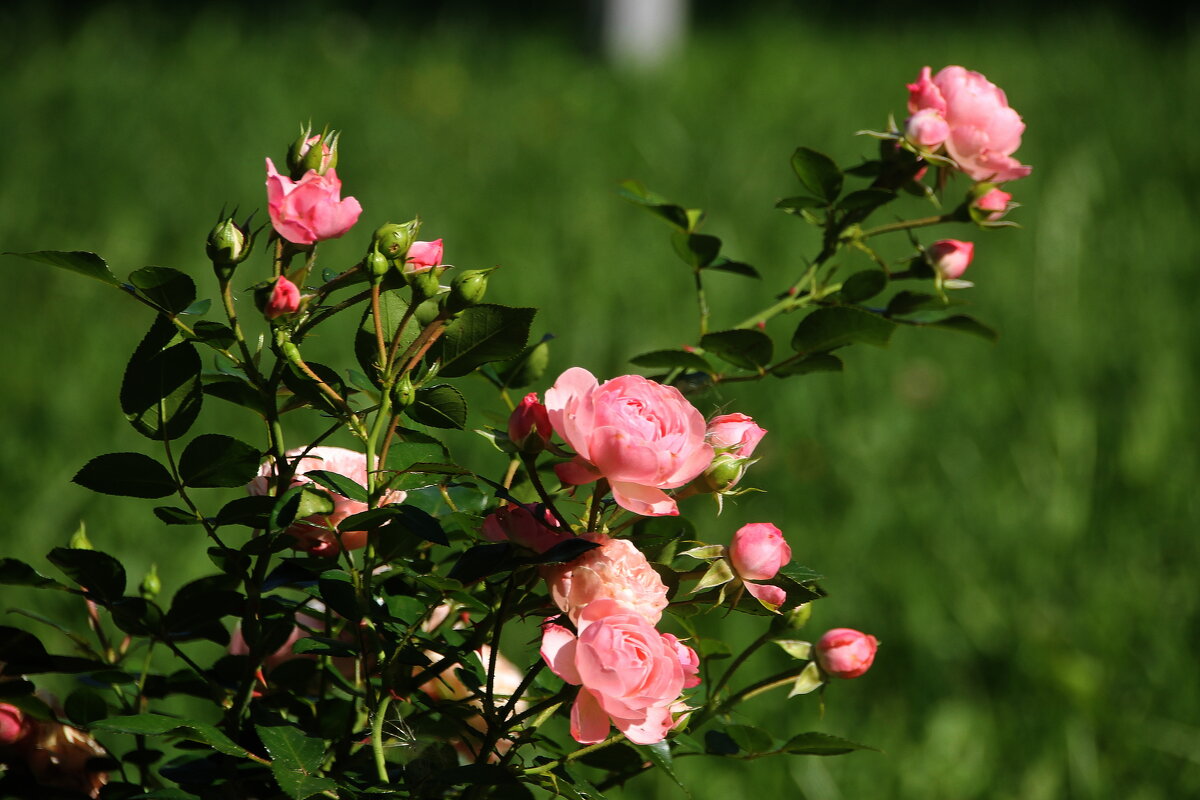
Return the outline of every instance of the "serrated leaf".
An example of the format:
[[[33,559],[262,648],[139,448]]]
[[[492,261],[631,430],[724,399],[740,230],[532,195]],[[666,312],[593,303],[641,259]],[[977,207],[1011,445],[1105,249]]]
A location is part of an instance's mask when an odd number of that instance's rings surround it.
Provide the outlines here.
[[[845,367],[841,359],[831,354],[816,354],[803,358],[794,360],[790,359],[782,362],[770,370],[772,374],[781,378],[818,372],[841,372]]]
[[[992,342],[998,341],[999,333],[992,328],[967,315],[955,315],[939,320],[921,323],[922,326],[936,328],[978,336]]]
[[[183,451],[179,461],[179,475],[185,486],[196,488],[243,487],[258,474],[260,453],[257,449],[230,436],[222,434],[203,434],[192,440]]]
[[[376,337],[374,320],[370,304],[368,304],[355,334],[354,350],[359,363],[364,373],[372,381],[376,381],[379,373],[378,357],[378,345]],[[409,307],[409,302],[399,290],[389,290],[380,293],[380,320],[385,342],[390,345]],[[407,321],[396,352],[401,355],[419,336],[422,327],[413,314]]]
[[[47,264],[78,273],[115,287],[120,287],[121,283],[113,274],[104,260],[95,253],[83,251],[37,251],[25,253],[8,252],[4,254],[16,256],[32,261]]]
[[[364,503],[368,502],[368,495],[366,487],[343,475],[325,470],[312,470],[305,472],[304,476],[321,486],[348,499]]]
[[[889,282],[888,277],[882,270],[870,269],[854,273],[843,282],[840,292],[842,301],[848,303],[860,303],[877,295],[885,289]]]
[[[815,310],[801,321],[792,338],[792,348],[800,353],[812,353],[823,352],[857,342],[862,342],[878,346],[887,346],[896,323],[881,316],[849,307],[830,307]]]
[[[734,365],[751,370],[763,369],[770,364],[773,354],[773,342],[768,335],[756,329],[734,329],[705,334],[700,341],[701,347],[706,351]]]
[[[58,547],[53,549],[46,558],[80,586],[101,599],[110,601],[120,598],[124,593],[126,582],[125,570],[121,563],[111,556],[101,551]]]
[[[466,309],[456,318],[447,324],[443,335],[433,349],[435,358],[443,362],[439,373],[445,377],[459,377],[468,374],[481,364],[510,359],[520,354],[526,345],[531,324],[536,312],[535,308],[515,308],[491,304],[480,304]]]
[[[756,727],[745,725],[726,725],[725,730],[726,734],[735,742],[742,751],[748,754],[761,754],[773,750],[774,738],[766,731]]]
[[[649,368],[678,368],[704,372],[708,374],[715,374],[715,371],[709,362],[699,354],[683,350],[659,350],[642,354],[631,358],[630,362],[637,366]]]
[[[800,147],[794,153],[791,160],[792,166],[802,184],[816,196],[830,203],[836,200],[841,190],[843,179],[842,173],[834,161],[824,154],[806,147]]]
[[[272,759],[271,770],[279,786],[294,800],[303,800],[316,794],[336,789],[337,785],[332,779],[318,775],[324,755],[325,746],[321,740],[309,737],[297,728],[288,725],[268,726],[256,725],[255,729]]]
[[[782,575],[798,583],[805,583],[819,580],[824,577],[821,573],[799,564],[795,562],[789,562],[779,569],[778,574]]]
[[[838,755],[860,750],[876,750],[874,748],[832,735],[816,732],[808,732],[799,734],[793,737],[779,750],[783,753],[810,755]]]
[[[816,662],[812,661],[805,667],[797,677],[788,695],[789,699],[791,697],[810,693],[822,685],[823,681],[819,668]],[[784,752],[792,752],[790,751],[784,750]]]
[[[185,312],[196,300],[196,284],[188,275],[171,268],[149,266],[134,271],[129,277],[129,283],[141,291],[142,295],[168,314],[179,314]]]
[[[120,394],[121,409],[135,429],[144,436],[155,440],[179,438],[189,429],[201,409],[203,397],[200,379],[202,364],[194,345],[186,341],[167,347],[176,332],[169,319],[160,314],[129,360],[124,373]]]
[[[0,558],[0,585],[19,585],[40,588],[54,588],[61,589],[65,588],[56,581],[40,574],[28,564],[13,558]]]
[[[422,424],[437,428],[463,429],[467,419],[468,410],[465,398],[456,388],[448,384],[440,384],[418,389],[413,404],[405,409],[405,414]]]
[[[160,498],[173,494],[178,486],[166,468],[150,457],[137,453],[111,453],[96,457],[87,463],[72,479],[74,483],[97,492],[114,495],[147,498]]]

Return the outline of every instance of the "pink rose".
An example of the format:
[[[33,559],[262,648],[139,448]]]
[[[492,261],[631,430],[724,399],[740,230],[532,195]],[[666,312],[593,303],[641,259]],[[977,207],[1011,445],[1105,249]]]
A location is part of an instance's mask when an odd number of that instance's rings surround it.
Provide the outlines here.
[[[299,308],[300,302],[300,291],[296,285],[288,279],[282,275],[277,278],[267,303],[263,310],[266,319],[274,319],[282,315],[296,312]]]
[[[315,514],[292,523],[286,531],[297,539],[296,548],[305,550],[313,555],[336,556],[342,548],[351,550],[366,546],[367,531],[349,531],[338,534],[336,528],[346,518],[367,510],[367,504],[347,498],[334,492],[329,492],[334,504],[333,511],[327,514]],[[340,474],[365,486],[367,482],[366,458],[364,454],[338,447],[316,447],[311,449],[299,448],[288,451],[285,456],[291,461],[307,450],[308,455],[296,463],[291,487],[312,482],[304,474],[309,471],[322,470]],[[275,466],[270,460],[261,465],[258,476],[247,485],[248,494],[261,496],[269,494],[275,473]],[[407,494],[399,490],[389,490],[380,498],[380,506],[403,502]]]
[[[684,673],[684,689],[693,688],[701,683],[699,675],[699,657],[695,650],[684,644],[672,634],[663,632],[662,637],[673,649],[680,663]]]
[[[945,141],[946,150],[962,171],[975,180],[989,180],[1000,182],[1021,178],[1030,174],[1031,167],[1020,164],[1012,155],[1019,146],[1025,126],[1017,112],[1008,106],[1006,94],[980,74],[958,66],[948,66],[931,78],[929,66],[923,69],[917,82],[909,85],[909,112],[914,115],[929,108],[941,115],[949,127],[949,134]]]
[[[577,625],[583,610],[600,601],[614,600],[631,612],[640,615],[650,626],[658,623],[667,604],[667,587],[641,551],[626,539],[613,539],[602,533],[589,533],[581,538],[601,544],[566,564],[552,564],[541,566],[541,574],[546,581],[553,601]]]
[[[572,537],[561,530],[558,522],[551,512],[537,504],[520,505],[507,502],[485,518],[482,527],[483,536],[493,542],[509,541],[519,546],[540,554],[545,552],[557,544]]]
[[[443,240],[440,238],[433,241],[416,241],[411,244],[406,254],[404,271],[409,273],[422,272],[434,267],[442,265],[443,261]]]
[[[987,217],[990,221],[1000,219],[1008,211],[1013,195],[998,188],[992,188],[974,200],[974,205],[981,210],[990,212]]]
[[[294,244],[309,245],[321,240],[340,237],[356,223],[363,209],[354,197],[340,198],[341,184],[333,168],[322,174],[310,169],[297,182],[278,173],[272,161],[267,158],[267,187],[269,216],[275,229],[280,236]]]
[[[735,533],[728,552],[730,562],[735,572],[742,580],[747,591],[762,602],[776,609],[786,601],[786,593],[782,588],[754,582],[772,579],[791,559],[791,549],[779,528],[770,523],[750,523],[742,527]]]
[[[949,239],[936,241],[927,249],[927,255],[931,265],[934,269],[944,279],[950,280],[959,278],[967,269],[973,258],[974,243],[958,240]]]
[[[839,628],[827,631],[816,644],[817,659],[822,669],[828,674],[834,677],[848,679],[859,677],[869,669],[874,659],[878,644],[876,638],[853,629]]]
[[[685,674],[675,643],[661,634],[640,615],[632,612],[611,600],[600,600],[585,609],[579,619],[577,636],[561,625],[549,624],[543,628],[541,655],[552,671],[568,683],[581,686],[571,711],[571,734],[578,742],[586,744],[603,741],[613,725],[631,741],[638,744],[652,744],[663,740],[674,724],[672,709],[684,688]]]
[[[713,448],[705,440],[706,425],[703,417],[676,388],[661,385],[638,375],[621,376],[599,385],[592,373],[577,367],[566,370],[546,394],[546,405],[553,428],[578,454],[574,461],[556,466],[558,477],[567,484],[584,484],[602,477],[609,481],[615,501],[624,509],[646,516],[677,515],[676,502],[662,490],[683,486],[705,470],[713,458]]]
[[[7,703],[0,703],[0,747],[10,746],[15,744],[25,737],[30,731],[29,722],[21,709]]]
[[[950,134],[950,127],[937,110],[932,108],[926,108],[918,111],[907,120],[906,127],[906,138],[911,142],[925,148],[936,149],[941,146]]]
[[[533,453],[540,452],[550,440],[553,430],[546,407],[538,401],[537,393],[529,393],[511,414],[508,423],[508,434],[510,439],[517,448],[523,452],[528,452],[527,448],[532,448]]]
[[[740,413],[733,413],[718,416],[709,421],[706,433],[707,440],[716,450],[724,450],[740,457],[748,457],[752,455],[757,445],[768,431],[757,425],[751,417]]]

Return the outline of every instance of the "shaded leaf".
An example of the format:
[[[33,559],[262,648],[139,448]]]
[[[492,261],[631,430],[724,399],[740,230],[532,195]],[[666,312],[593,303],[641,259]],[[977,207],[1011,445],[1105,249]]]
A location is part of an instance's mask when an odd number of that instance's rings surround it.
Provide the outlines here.
[[[843,372],[844,365],[841,359],[831,354],[816,354],[799,359],[789,359],[780,363],[771,369],[771,373],[780,378],[817,372]]]
[[[318,775],[324,755],[324,744],[321,740],[310,737],[297,728],[289,725],[269,726],[256,725],[255,729],[272,759],[271,770],[279,786],[294,800],[303,800],[316,794],[336,789],[337,785],[332,779]]]
[[[405,409],[405,413],[419,423],[438,428],[464,429],[468,413],[466,400],[456,388],[448,384],[439,384],[418,389],[413,404]]]
[[[192,278],[178,270],[170,268],[149,266],[134,271],[129,277],[129,283],[139,289],[142,295],[169,314],[180,314],[190,307],[196,299],[196,286]]]
[[[749,264],[729,259],[725,257],[719,257],[707,266],[706,269],[730,273],[752,278],[757,279],[761,279],[761,275],[757,269]]]
[[[179,460],[179,475],[185,486],[196,488],[241,487],[250,482],[258,474],[260,454],[257,449],[234,438],[223,434],[203,434],[192,440],[186,447]]]
[[[540,379],[549,365],[549,348],[548,343],[553,337],[548,334],[538,342],[525,348],[517,357],[496,366],[496,373],[502,385],[507,388],[523,388]]]
[[[705,351],[713,354],[732,364],[746,369],[755,370],[761,369],[769,365],[773,354],[773,342],[767,334],[755,329],[734,329],[705,334],[700,341],[701,346]]]
[[[770,733],[757,727],[745,725],[727,725],[724,732],[736,743],[741,750],[748,754],[759,754],[767,752],[773,749],[774,741]]]
[[[634,745],[635,749],[666,774],[690,800],[691,796],[690,792],[680,779],[674,769],[672,756],[668,741],[661,741],[654,744],[646,745]]]
[[[841,190],[843,179],[842,173],[834,161],[824,154],[806,147],[800,147],[794,153],[791,160],[792,166],[802,184],[816,196],[830,203],[836,199]]]
[[[638,366],[649,368],[677,368],[688,369],[712,374],[716,373],[709,362],[699,354],[683,350],[656,350],[630,358],[630,362]]]
[[[167,347],[176,332],[169,319],[159,314],[150,330],[136,348],[125,369],[120,392],[121,409],[134,428],[144,436],[157,440],[178,438],[189,429],[201,409],[203,397],[200,378],[202,363],[194,345],[186,341]]]
[[[125,568],[113,557],[101,551],[58,547],[49,552],[47,559],[76,583],[102,600],[109,601],[121,598],[124,593],[126,584]]]
[[[992,328],[967,315],[955,315],[939,320],[921,323],[924,327],[931,327],[979,336],[991,342],[999,341],[999,333]]]
[[[158,506],[153,509],[153,512],[157,518],[165,524],[170,525],[183,525],[198,524],[202,521],[192,512],[182,508],[167,506]]]
[[[876,750],[874,748],[832,735],[816,732],[800,733],[792,738],[778,751],[783,753],[809,755],[838,755],[860,750]]]
[[[352,479],[341,474],[324,470],[312,470],[305,472],[305,477],[329,490],[349,499],[365,503],[369,500],[366,488]]]
[[[841,300],[846,303],[859,303],[877,295],[885,289],[889,282],[887,275],[882,270],[870,269],[854,273],[843,282],[840,292]]]
[[[13,255],[37,262],[59,267],[100,281],[111,286],[118,287],[122,285],[113,274],[104,260],[95,253],[80,251],[37,251],[25,253],[6,252],[5,255]]]
[[[378,346],[371,306],[367,304],[354,340],[354,350],[359,363],[365,373],[376,386],[379,373],[378,356]],[[390,345],[410,304],[400,290],[389,290],[380,293],[380,319],[385,342]],[[403,354],[419,335],[421,330],[421,325],[416,319],[416,314],[410,316],[405,325],[397,350],[397,354]]]
[[[682,231],[686,231],[693,227],[690,216],[685,209],[668,201],[659,195],[649,190],[642,184],[635,180],[625,180],[620,183],[618,193],[622,198],[641,206],[672,225]]]
[[[441,338],[432,350],[434,357],[442,362],[440,374],[445,377],[457,377],[466,375],[484,363],[507,360],[519,355],[526,345],[536,308],[515,308],[491,304],[481,304],[465,309],[447,325]]]
[[[881,316],[849,307],[829,307],[815,310],[801,321],[792,338],[792,346],[797,352],[806,353],[822,352],[857,342],[863,342],[878,346],[886,346],[895,327],[895,323]]]
[[[0,558],[0,585],[20,585],[41,588],[56,588],[61,589],[65,588],[56,581],[40,574],[29,565],[16,559],[10,558]]]
[[[672,235],[672,243],[676,252],[684,262],[697,269],[706,267],[718,257],[721,246],[721,240],[717,237],[704,234],[677,232]]]
[[[222,374],[202,376],[203,383],[202,388],[203,393],[249,409],[265,417],[267,413],[267,408],[260,393],[243,378],[238,376]]]

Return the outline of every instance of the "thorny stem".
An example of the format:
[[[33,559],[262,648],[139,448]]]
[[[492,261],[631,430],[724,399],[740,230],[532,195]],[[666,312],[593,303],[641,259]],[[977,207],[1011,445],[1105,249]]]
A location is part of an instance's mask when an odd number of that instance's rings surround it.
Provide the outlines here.
[[[864,239],[891,232],[930,226],[946,222],[955,221],[957,217],[953,211],[945,214],[910,220],[904,220],[879,226],[862,232],[858,237]]]
[[[538,775],[547,773],[566,763],[573,761],[581,757],[616,743],[624,739],[624,734],[618,733],[600,742],[580,748],[568,754],[562,758],[525,771],[524,775]]]

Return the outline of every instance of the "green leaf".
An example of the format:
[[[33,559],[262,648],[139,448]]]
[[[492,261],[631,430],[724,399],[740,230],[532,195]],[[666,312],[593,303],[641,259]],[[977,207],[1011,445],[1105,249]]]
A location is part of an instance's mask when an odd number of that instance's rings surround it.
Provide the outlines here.
[[[332,779],[318,775],[324,755],[325,746],[321,740],[309,737],[297,728],[289,725],[268,726],[256,725],[255,729],[272,759],[271,770],[280,788],[294,800],[302,800],[322,792],[335,790],[338,786]]]
[[[874,748],[832,735],[816,732],[806,732],[794,736],[778,751],[784,753],[806,755],[839,755],[859,750],[876,750]]]
[[[341,474],[324,470],[313,470],[305,472],[305,477],[333,492],[355,501],[364,503],[368,501],[367,489],[355,481]]]
[[[413,404],[406,408],[405,412],[409,417],[422,424],[437,428],[463,429],[466,423],[468,410],[465,398],[456,388],[448,384],[440,384],[418,389]]]
[[[64,710],[67,715],[77,726],[85,728],[94,722],[106,718],[109,714],[108,706],[102,696],[93,689],[86,687],[81,687],[70,694],[64,703]]]
[[[354,346],[355,354],[364,372],[373,381],[377,381],[379,372],[378,359],[378,345],[376,336],[374,318],[369,303],[355,335]],[[380,319],[385,341],[389,346],[410,304],[400,290],[389,290],[380,293]],[[415,314],[410,316],[401,335],[397,353],[402,354],[414,342],[421,332],[421,326]]]
[[[202,316],[208,312],[212,305],[212,298],[204,298],[194,302],[181,311],[179,315]]]
[[[100,551],[58,547],[53,549],[46,558],[76,583],[101,599],[107,601],[119,599],[124,593],[126,582],[125,570],[121,563],[111,556]]]
[[[432,543],[448,546],[449,542],[437,519],[431,515],[413,505],[405,504],[396,504],[366,511],[347,517],[338,526],[339,531],[375,531],[387,527],[398,528]]]
[[[779,569],[779,574],[799,583],[805,583],[819,580],[824,577],[821,573],[799,564],[795,562],[790,562]]]
[[[434,357],[442,362],[440,374],[445,377],[459,377],[468,374],[477,367],[485,363],[510,359],[521,353],[525,346],[536,308],[514,308],[491,304],[481,304],[466,309],[456,318],[447,324],[443,335],[433,349]]]
[[[158,736],[176,732],[183,738],[204,743],[223,754],[232,756],[247,757],[247,751],[235,743],[227,736],[212,725],[153,713],[144,713],[113,717],[93,723],[92,729],[97,731],[148,736]]]
[[[760,754],[773,750],[774,740],[770,733],[759,728],[746,725],[727,725],[724,732],[736,743],[741,750],[748,754]]]
[[[756,279],[761,279],[761,275],[755,267],[745,263],[732,260],[725,257],[720,257],[704,268],[711,270],[726,272]]]
[[[171,268],[148,266],[135,271],[129,277],[129,283],[139,289],[143,295],[162,310],[173,315],[182,313],[192,305],[196,298],[196,285],[189,276],[177,270]]]
[[[16,559],[10,558],[0,558],[0,585],[18,585],[42,588],[56,588],[61,589],[65,588],[56,581],[40,574],[29,565]]]
[[[664,198],[649,190],[642,184],[635,180],[625,180],[620,183],[618,193],[621,197],[645,208],[654,215],[658,216],[681,231],[688,231],[694,227],[692,219],[684,208],[671,203]]]
[[[846,214],[846,221],[861,221],[865,219],[874,211],[881,206],[893,200],[896,196],[895,192],[879,189],[863,189],[849,194],[842,198],[837,207]]]
[[[324,571],[317,582],[321,598],[329,608],[341,616],[353,622],[359,621],[362,617],[362,612],[354,585],[350,577],[346,572],[337,569]]]
[[[905,289],[892,297],[887,306],[886,313],[890,316],[900,316],[917,311],[930,310],[938,310],[946,308],[948,304],[946,299],[933,294],[913,292]]]
[[[821,208],[825,207],[826,203],[820,199],[814,197],[804,196],[795,196],[779,200],[774,206],[794,214],[806,209]]]
[[[241,525],[258,529],[265,529],[269,524],[270,515],[276,503],[276,498],[269,496],[248,496],[234,499],[221,508],[216,517],[216,522],[218,526]]]
[[[202,521],[195,513],[181,508],[169,506],[158,506],[153,509],[153,512],[157,518],[165,524],[170,525],[185,525],[198,524]]]
[[[724,559],[713,560],[708,569],[697,584],[692,590],[693,593],[702,591],[726,584],[734,579],[734,574],[728,562]]]
[[[245,379],[238,376],[222,374],[203,375],[203,393],[249,409],[264,417],[268,414],[261,394]]]
[[[388,453],[386,466],[389,471],[402,472],[417,464],[433,463],[445,460],[448,456],[448,451],[441,441],[425,433],[410,429],[398,428],[397,437]]]
[[[319,410],[326,410],[340,413],[341,406],[334,403],[319,386],[318,382],[294,365],[289,364],[282,374],[283,383],[295,396],[291,407],[307,404]],[[338,373],[329,366],[308,360],[307,365],[313,374],[343,398],[348,394],[343,381]]]
[[[5,255],[13,255],[37,262],[59,267],[100,281],[111,286],[120,287],[121,283],[112,273],[105,261],[95,253],[80,251],[38,251],[26,253],[5,252]]]
[[[979,336],[993,343],[999,339],[999,333],[992,328],[967,315],[954,315],[943,319],[921,323],[922,326],[936,328]]]
[[[805,147],[799,147],[792,156],[792,166],[802,184],[815,195],[829,203],[834,202],[841,190],[843,181],[842,173],[834,161],[824,154]]]
[[[856,342],[863,342],[878,346],[886,346],[895,327],[895,323],[878,315],[848,307],[829,307],[815,310],[801,321],[792,338],[792,346],[797,352],[804,353],[824,352]]]
[[[709,374],[715,374],[715,370],[709,362],[699,354],[683,350],[658,350],[639,355],[630,359],[631,363],[638,366],[649,368],[679,368],[703,372]]]
[[[664,772],[680,789],[687,798],[691,798],[690,792],[680,779],[674,769],[672,757],[668,741],[661,741],[655,744],[645,745],[634,745],[635,749],[649,761]]]
[[[195,339],[215,349],[227,349],[236,342],[235,334],[229,326],[212,321],[202,320],[196,322],[192,328]]]
[[[496,374],[505,388],[523,388],[540,379],[547,369],[549,362],[549,348],[548,343],[552,336],[547,334],[541,341],[527,347],[516,357],[497,366]]]
[[[771,370],[772,374],[780,378],[817,372],[841,372],[844,367],[842,360],[836,356],[829,354],[816,354],[807,357],[795,360],[790,359],[779,364]]]
[[[804,668],[797,677],[791,689],[788,694],[789,698],[795,696],[811,693],[822,685],[823,681],[819,667],[815,661],[811,661]]]
[[[734,365],[751,370],[759,370],[769,365],[773,354],[773,342],[767,334],[755,329],[734,329],[705,334],[700,340],[701,348]]]
[[[860,303],[877,295],[885,289],[889,282],[888,277],[882,270],[870,269],[854,273],[843,282],[840,292],[841,300],[846,303]]]
[[[200,379],[202,362],[192,342],[183,342],[167,347],[175,335],[175,329],[168,318],[160,314],[134,352],[126,367],[120,393],[121,409],[138,433],[155,440],[175,439],[187,432],[201,409],[203,397]]]
[[[808,641],[785,639],[772,640],[778,646],[786,653],[793,658],[800,660],[807,660],[811,658],[812,652],[812,644]]]
[[[260,454],[257,449],[234,438],[223,434],[203,434],[192,440],[185,449],[179,460],[179,473],[184,485],[192,488],[241,487],[250,482],[258,473]]]
[[[297,640],[292,646],[292,652],[296,654],[307,654],[320,656],[341,657],[355,657],[358,651],[345,642],[325,637],[307,636]]]
[[[712,235],[678,232],[672,235],[672,243],[676,252],[683,261],[694,268],[698,269],[706,267],[718,257],[721,246],[721,239]]]
[[[178,485],[167,469],[150,457],[137,453],[111,453],[96,457],[87,463],[72,479],[76,484],[100,493],[145,498],[159,498],[174,494]]]

